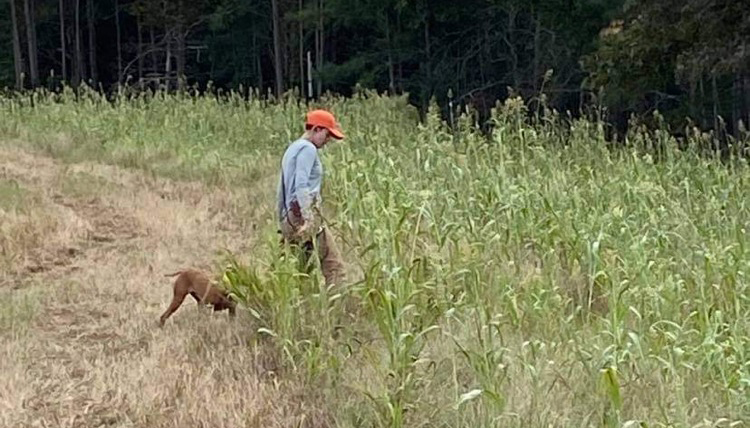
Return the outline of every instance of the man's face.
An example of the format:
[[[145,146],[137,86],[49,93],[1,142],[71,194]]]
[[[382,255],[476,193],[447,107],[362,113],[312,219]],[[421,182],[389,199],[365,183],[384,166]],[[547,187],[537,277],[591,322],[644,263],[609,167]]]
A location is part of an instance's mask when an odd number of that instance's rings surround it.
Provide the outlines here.
[[[312,142],[317,148],[321,148],[327,144],[330,140],[332,138],[328,129],[320,127],[314,128],[313,134],[311,138]]]

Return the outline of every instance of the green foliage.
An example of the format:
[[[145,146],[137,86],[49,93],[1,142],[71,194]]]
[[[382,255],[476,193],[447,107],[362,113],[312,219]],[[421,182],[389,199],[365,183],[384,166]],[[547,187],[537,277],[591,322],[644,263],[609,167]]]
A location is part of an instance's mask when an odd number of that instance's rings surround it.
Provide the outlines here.
[[[686,116],[703,129],[721,129],[720,115],[734,137],[741,133],[739,121],[746,122],[750,108],[750,71],[749,67],[750,9],[744,1],[702,0],[558,0],[374,1],[317,0],[279,1],[283,88],[307,91],[306,79],[313,79],[313,99],[328,91],[348,96],[359,86],[408,96],[423,114],[434,97],[445,112],[448,104],[473,106],[485,120],[496,100],[517,94],[533,102],[543,95],[546,103],[560,110],[584,114],[591,104],[606,108],[608,120],[624,133],[630,114],[647,118],[658,109],[675,132],[684,130]],[[141,76],[154,89],[168,80],[174,89],[175,69],[179,64],[189,84],[242,92],[241,87],[254,86],[265,97],[276,84],[271,7],[268,0],[120,0],[119,26],[114,25],[114,2],[96,2],[94,14],[95,50],[99,81],[91,85],[106,90],[118,90],[118,63],[124,64],[123,78],[135,83]],[[54,0],[35,0],[40,84],[48,88],[58,87],[62,73],[58,2]],[[15,84],[9,7],[0,7],[0,51],[0,84]],[[88,1],[81,4],[83,65],[89,60]],[[74,14],[71,6],[66,13],[68,67],[75,63],[73,42]],[[27,85],[29,76],[24,15],[19,13],[19,35]],[[306,53],[311,53],[312,69],[307,71]]]
[[[510,86],[528,97],[536,95],[542,75],[549,69],[557,71],[549,87],[553,103],[572,103],[581,79],[578,57],[591,51],[595,35],[623,0],[526,2],[521,0],[417,1],[390,0],[380,1],[307,0],[300,2],[279,0],[284,83],[287,89],[300,85],[306,75],[305,53],[311,52],[313,61],[312,79],[321,81],[323,91],[350,94],[354,85],[411,94],[411,101],[424,108],[434,95],[445,106],[445,95],[450,87],[461,102],[484,98],[490,99],[490,104]],[[263,93],[275,83],[270,1],[259,0],[119,0],[120,46],[117,50],[114,2],[96,2],[95,19],[98,77],[105,90],[118,87],[118,55],[133,83],[138,77],[137,63],[144,66],[148,81],[165,74],[168,62],[173,74],[181,34],[186,36],[185,72],[189,83],[199,83],[202,87],[211,82],[220,87],[237,90],[240,85],[258,86]],[[36,0],[40,69],[43,85],[50,87],[58,84],[61,71],[58,1]],[[9,86],[14,82],[11,37],[0,38],[0,59],[0,81]],[[88,54],[87,2],[82,3],[83,56]],[[0,28],[10,35],[9,7],[0,8]],[[23,58],[26,54],[23,14],[19,14]],[[74,27],[72,6],[64,19],[69,33]],[[323,41],[322,64],[317,64],[320,28]],[[73,62],[74,47],[67,41],[68,65]],[[174,58],[167,62],[167,49]]]
[[[737,89],[735,79],[741,79],[749,74],[750,54],[745,47],[750,36],[750,8],[740,2],[681,0],[658,1],[641,0],[630,3],[622,20],[614,21],[600,36],[598,50],[583,57],[584,69],[588,74],[586,86],[595,91],[603,90],[603,102],[615,110],[639,113],[658,110],[667,115],[668,121],[681,127],[686,116],[705,124],[711,122],[716,114],[736,120],[748,110],[743,101],[744,89]]]

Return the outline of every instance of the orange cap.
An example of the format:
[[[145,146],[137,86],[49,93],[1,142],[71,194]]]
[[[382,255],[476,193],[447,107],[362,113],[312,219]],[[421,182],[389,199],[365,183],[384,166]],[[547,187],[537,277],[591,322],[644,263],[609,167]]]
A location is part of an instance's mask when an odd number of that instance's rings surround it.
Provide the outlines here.
[[[319,110],[313,110],[307,113],[306,121],[306,125],[325,127],[335,139],[343,139],[344,135],[339,125],[336,121],[334,115],[325,110],[317,109]]]

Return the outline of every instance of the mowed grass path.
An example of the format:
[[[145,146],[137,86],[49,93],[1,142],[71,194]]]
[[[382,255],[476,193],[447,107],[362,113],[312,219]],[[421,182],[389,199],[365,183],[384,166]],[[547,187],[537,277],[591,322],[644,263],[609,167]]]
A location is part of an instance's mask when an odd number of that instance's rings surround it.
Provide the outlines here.
[[[212,380],[200,377],[208,368],[190,365],[196,376],[155,390],[152,397],[135,402],[112,393],[97,402],[114,425],[167,426],[196,423],[233,426],[488,426],[731,426],[750,421],[750,310],[747,286],[749,173],[744,159],[723,160],[698,154],[708,137],[692,134],[688,150],[678,150],[665,132],[633,132],[625,147],[607,148],[599,123],[580,120],[565,128],[552,116],[534,125],[525,120],[524,104],[512,99],[494,113],[494,133],[488,141],[475,130],[468,115],[459,118],[458,133],[450,133],[433,112],[421,124],[402,99],[363,94],[351,99],[323,100],[340,118],[349,139],[324,150],[326,216],[346,252],[350,282],[334,289],[322,288],[318,276],[299,275],[289,263],[278,261],[279,247],[273,218],[276,166],[286,143],[300,134],[304,107],[293,100],[273,105],[231,94],[226,98],[157,95],[108,104],[91,93],[74,102],[68,94],[54,100],[48,95],[3,101],[4,117],[0,122],[11,172],[0,187],[3,215],[14,222],[3,243],[3,262],[14,271],[5,282],[17,285],[41,276],[63,284],[95,284],[104,303],[110,290],[132,289],[103,279],[98,265],[67,273],[64,262],[49,274],[30,261],[21,270],[17,254],[35,254],[55,242],[91,242],[76,224],[69,211],[34,209],[45,204],[85,206],[89,191],[108,202],[135,236],[115,236],[110,260],[128,277],[152,284],[177,254],[179,263],[204,263],[218,273],[226,260],[217,251],[226,246],[237,260],[223,279],[246,300],[247,314],[235,323],[193,310],[178,313],[169,333],[153,333],[150,319],[169,298],[165,292],[154,303],[152,285],[134,301],[108,304],[105,314],[124,312],[151,361],[151,369],[131,370],[126,384],[144,388],[136,379],[178,376],[165,361],[210,358]],[[3,316],[16,346],[44,337],[38,326],[50,301],[49,289],[41,285],[7,292]],[[77,184],[54,178],[45,186],[26,176],[71,165],[92,165],[104,172]],[[139,237],[133,218],[160,222],[153,230],[169,234],[170,241]],[[28,408],[13,390],[29,386],[21,375],[1,396],[10,408]],[[184,207],[159,208],[167,188],[184,188]],[[25,413],[27,420],[44,415],[74,415],[83,402],[72,401],[69,407]],[[200,399],[220,391],[221,408],[214,413],[201,411]],[[19,171],[13,157],[26,156],[49,163]],[[95,359],[107,352],[88,344],[69,351]],[[72,209],[90,224],[102,207]],[[106,390],[124,382],[103,375],[93,383]],[[185,416],[166,398],[174,393],[189,404]],[[47,370],[63,370],[65,358],[50,357]],[[11,373],[23,373],[21,359],[8,359]],[[188,224],[180,224],[174,213],[185,207]],[[68,257],[76,258],[81,249],[68,243]],[[57,185],[63,203],[47,195]],[[55,302],[65,312],[76,299]],[[231,388],[218,389],[231,371]],[[137,177],[126,183],[109,175]],[[140,238],[158,247],[137,246]],[[80,324],[63,318],[56,325]],[[93,366],[77,373],[98,373]]]
[[[185,303],[179,315],[163,329],[157,328],[157,320],[171,297],[171,280],[163,275],[187,266],[213,270],[220,250],[245,251],[254,244],[241,232],[258,220],[266,205],[250,207],[242,194],[208,188],[201,184],[144,177],[141,172],[91,162],[65,163],[18,148],[0,147],[0,186],[15,197],[5,199],[2,208],[0,298],[0,427],[74,427],[119,426],[164,427],[199,426],[290,426],[301,418],[300,411],[279,406],[279,398],[291,394],[283,384],[264,381],[258,373],[265,373],[263,355],[246,344],[251,333],[241,315],[236,323],[201,310],[191,301]],[[232,211],[241,208],[243,216]]]

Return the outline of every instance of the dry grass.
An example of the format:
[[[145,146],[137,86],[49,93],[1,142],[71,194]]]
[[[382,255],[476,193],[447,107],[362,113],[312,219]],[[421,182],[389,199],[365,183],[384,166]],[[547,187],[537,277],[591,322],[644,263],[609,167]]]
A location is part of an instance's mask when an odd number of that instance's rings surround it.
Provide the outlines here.
[[[177,183],[110,166],[94,164],[63,165],[53,160],[13,149],[0,150],[4,180],[18,183],[19,200],[24,198],[25,208],[2,211],[4,232],[3,250],[20,255],[10,273],[5,274],[0,313],[3,340],[0,359],[0,425],[6,427],[36,426],[48,427],[137,426],[148,427],[223,426],[292,426],[307,418],[307,427],[317,424],[288,398],[281,405],[279,397],[293,395],[299,386],[273,380],[259,350],[246,345],[254,330],[243,316],[231,323],[224,314],[205,313],[194,304],[184,305],[162,331],[156,327],[157,318],[170,299],[170,280],[161,275],[187,265],[211,269],[218,250],[241,251],[251,245],[246,229],[267,206],[242,207],[247,197],[224,190],[208,189],[197,183]]]

